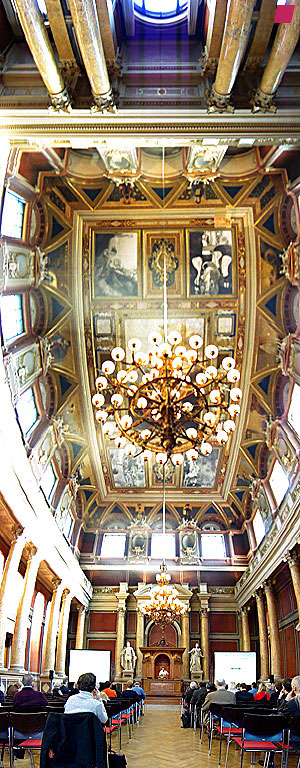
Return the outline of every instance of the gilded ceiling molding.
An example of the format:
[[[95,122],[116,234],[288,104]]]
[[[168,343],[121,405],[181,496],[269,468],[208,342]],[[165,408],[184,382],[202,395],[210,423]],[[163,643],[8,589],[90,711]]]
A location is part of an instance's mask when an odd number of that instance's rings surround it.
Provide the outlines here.
[[[277,116],[266,114],[252,115],[241,110],[237,110],[234,115],[228,114],[212,114],[208,116],[205,110],[180,110],[174,111],[160,109],[159,114],[155,110],[151,114],[143,115],[140,110],[119,110],[117,120],[107,115],[98,114],[96,122],[91,120],[90,110],[72,110],[72,117],[64,113],[60,114],[59,121],[49,116],[48,111],[44,109],[31,110],[29,115],[25,109],[1,109],[0,114],[0,134],[6,135],[12,146],[39,149],[43,146],[58,146],[89,148],[100,144],[104,147],[154,146],[169,147],[199,145],[199,136],[204,139],[218,138],[218,144],[238,146],[242,136],[255,136],[256,145],[280,145],[286,147],[298,146],[300,142],[300,111],[284,109]]]
[[[88,77],[90,81],[94,102],[92,109],[93,112],[99,111],[103,113],[116,111],[115,101],[108,75],[97,12],[94,0],[69,0],[69,5],[76,32],[77,38]]]
[[[34,60],[44,82],[51,99],[53,110],[70,110],[70,100],[62,77],[58,68],[43,20],[42,15],[35,0],[15,0],[15,3],[25,36]]]
[[[276,106],[274,101],[274,97],[282,79],[299,39],[300,29],[300,0],[294,0],[294,13],[292,22],[288,24],[278,24],[277,32],[267,64],[262,77],[260,85],[255,94],[252,101],[253,111],[272,112],[276,112]]]

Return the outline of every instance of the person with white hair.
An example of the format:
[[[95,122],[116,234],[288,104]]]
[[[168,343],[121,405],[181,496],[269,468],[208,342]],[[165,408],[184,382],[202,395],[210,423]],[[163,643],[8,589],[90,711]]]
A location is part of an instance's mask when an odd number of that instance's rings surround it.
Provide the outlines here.
[[[22,680],[23,688],[15,693],[13,701],[13,706],[26,711],[33,711],[34,708],[37,711],[43,710],[48,704],[48,702],[44,694],[40,691],[36,691],[33,687],[34,683],[34,677],[28,673],[23,675]]]
[[[235,693],[225,688],[226,683],[224,679],[220,680],[217,680],[215,684],[217,690],[207,694],[206,698],[202,706],[202,712],[208,713],[210,709],[210,704],[214,703],[222,705],[235,705],[236,701]]]

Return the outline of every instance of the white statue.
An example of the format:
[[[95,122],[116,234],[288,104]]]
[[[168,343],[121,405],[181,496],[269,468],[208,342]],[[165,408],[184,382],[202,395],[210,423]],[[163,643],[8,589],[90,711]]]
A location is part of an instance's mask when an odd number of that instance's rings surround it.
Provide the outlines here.
[[[163,667],[159,670],[158,677],[161,679],[165,679],[169,677],[169,674],[167,670]]]
[[[131,646],[128,640],[121,653],[121,665],[124,671],[134,672],[135,665],[136,663],[137,657],[134,650]]]
[[[201,649],[198,642],[195,642],[195,647],[191,649],[189,653],[191,658],[190,659],[190,672],[192,676],[192,674],[201,672],[201,659],[203,656]]]

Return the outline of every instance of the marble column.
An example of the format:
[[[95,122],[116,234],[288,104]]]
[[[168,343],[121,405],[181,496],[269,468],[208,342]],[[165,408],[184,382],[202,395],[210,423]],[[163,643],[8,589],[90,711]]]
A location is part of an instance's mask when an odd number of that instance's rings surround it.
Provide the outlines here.
[[[240,647],[240,651],[242,651],[244,650],[243,633],[242,618],[241,611],[239,611],[238,614],[238,623],[239,631]]]
[[[75,649],[83,650],[84,642],[84,632],[86,612],[86,608],[83,606],[79,606],[78,609],[77,626],[76,630]]]
[[[63,588],[60,579],[53,579],[53,591],[52,595],[49,620],[47,632],[46,641],[43,673],[48,675],[50,670],[54,670],[55,666],[55,659],[56,641],[58,626],[60,604]]]
[[[291,23],[285,23],[278,24],[277,32],[268,61],[263,74],[260,85],[254,96],[253,103],[253,111],[277,111],[273,98],[278,88],[298,41],[300,32],[300,0],[290,0],[289,4],[294,5],[293,19]]]
[[[257,548],[257,544],[253,526],[253,522],[249,520],[250,521],[246,521],[246,527],[249,543],[250,549],[254,552],[255,552]]]
[[[120,677],[122,676],[122,670],[120,658],[121,656],[121,652],[124,647],[125,641],[125,608],[118,608],[117,613],[116,641],[115,650],[115,676]]]
[[[269,657],[268,636],[266,618],[263,589],[258,589],[255,595],[256,599],[258,621],[259,635],[260,657],[260,677],[263,679],[267,679],[269,675]]]
[[[249,621],[248,612],[246,607],[243,607],[241,611],[242,628],[243,640],[243,651],[250,651],[250,638]]]
[[[15,623],[11,654],[11,660],[10,669],[17,671],[24,671],[28,620],[37,573],[40,562],[40,556],[35,546],[31,542],[28,546],[28,557],[22,593],[17,612]]]
[[[54,109],[67,109],[70,105],[70,100],[57,64],[52,47],[50,43],[46,28],[36,0],[14,0],[23,31],[33,58],[51,98]]]
[[[182,670],[183,678],[188,678],[188,680],[190,676],[189,663],[189,647],[190,643],[189,620],[189,614],[185,613],[182,617],[182,629],[181,644],[185,649],[182,658],[183,663]]]
[[[266,582],[264,586],[266,596],[268,612],[269,624],[270,640],[271,656],[270,671],[276,678],[281,677],[281,656],[279,632],[277,611],[276,600],[273,588],[270,582]]]
[[[0,588],[0,668],[2,668],[4,664],[5,650],[6,628],[8,609],[9,602],[14,591],[14,581],[17,573],[20,560],[25,541],[25,536],[23,530],[20,528],[14,530],[9,552],[6,560]]]
[[[252,16],[256,0],[229,0],[229,4],[216,76],[216,78],[208,98],[208,111],[217,111],[221,112],[234,110],[229,103],[231,92],[238,73],[239,68],[245,52],[251,29]]]
[[[94,100],[93,111],[115,111],[114,100],[108,75],[100,28],[94,0],[69,0],[69,6],[74,25],[79,46],[91,87]]]
[[[205,680],[209,680],[209,663],[210,659],[209,636],[209,612],[207,608],[201,608],[201,648],[203,656],[202,662],[203,666],[203,676]]]
[[[296,626],[298,632],[300,629],[300,571],[299,560],[297,556],[289,553],[287,557],[287,561],[289,566],[290,571],[297,604],[298,616],[298,622]]]
[[[142,665],[143,653],[139,650],[144,644],[144,616],[138,608],[137,612],[136,635],[136,653],[137,657],[136,670],[136,677],[142,677]]]
[[[57,675],[61,676],[65,676],[65,666],[66,650],[68,627],[69,618],[72,595],[68,588],[65,588],[62,594],[62,602],[61,611],[58,634],[56,657],[56,665],[55,670]]]

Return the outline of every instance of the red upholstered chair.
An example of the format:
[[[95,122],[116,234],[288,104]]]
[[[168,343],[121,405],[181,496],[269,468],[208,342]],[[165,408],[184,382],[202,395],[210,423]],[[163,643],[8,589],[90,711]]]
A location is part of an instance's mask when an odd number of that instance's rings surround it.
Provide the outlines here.
[[[11,736],[11,766],[14,765],[13,749],[15,745],[28,751],[30,764],[31,768],[35,766],[33,753],[32,750],[41,749],[42,742],[42,738],[39,734],[43,732],[48,715],[47,712],[38,712],[24,713],[10,712],[10,720],[12,729]],[[20,737],[16,734],[22,734],[24,738]]]
[[[281,753],[281,767],[286,761],[286,749],[287,739],[285,739],[285,732],[288,731],[288,723],[287,718],[279,714],[269,714],[264,715],[258,714],[249,714],[244,711],[243,720],[243,729],[242,736],[233,736],[232,739],[241,750],[240,768],[242,768],[244,752],[265,752],[265,763],[268,767],[270,754]]]

